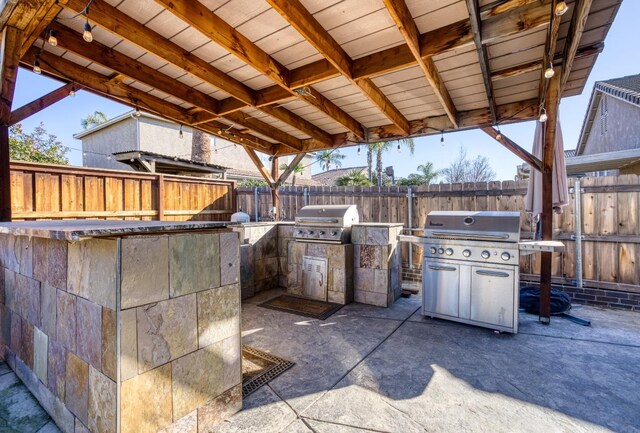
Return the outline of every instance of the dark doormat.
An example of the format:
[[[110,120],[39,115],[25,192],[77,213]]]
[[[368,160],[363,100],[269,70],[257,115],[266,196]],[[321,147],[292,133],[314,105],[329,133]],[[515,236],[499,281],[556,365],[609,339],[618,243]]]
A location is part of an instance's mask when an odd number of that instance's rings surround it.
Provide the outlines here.
[[[341,308],[343,305],[315,300],[306,299],[288,295],[282,295],[258,305],[260,306],[271,309],[295,314],[321,320],[325,320]]]
[[[295,363],[275,356],[252,347],[243,345],[242,350],[242,389],[243,399],[257,390],[262,386],[292,367]]]

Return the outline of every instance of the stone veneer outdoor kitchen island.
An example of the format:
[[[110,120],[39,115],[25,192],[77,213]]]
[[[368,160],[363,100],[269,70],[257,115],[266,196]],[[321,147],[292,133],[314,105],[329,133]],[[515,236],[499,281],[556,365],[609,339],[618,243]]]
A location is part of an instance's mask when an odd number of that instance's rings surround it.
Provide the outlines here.
[[[205,432],[218,422],[241,409],[240,265],[238,234],[225,227],[231,223],[138,221],[81,221],[20,222],[0,224],[0,359],[4,357],[64,433],[92,432],[96,433]]]

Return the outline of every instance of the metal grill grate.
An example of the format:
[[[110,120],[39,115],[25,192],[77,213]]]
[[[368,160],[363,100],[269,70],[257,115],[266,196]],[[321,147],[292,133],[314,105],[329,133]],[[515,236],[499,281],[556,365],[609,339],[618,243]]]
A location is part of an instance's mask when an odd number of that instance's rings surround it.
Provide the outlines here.
[[[278,357],[268,353],[249,346],[242,346],[243,357],[246,354],[261,358],[271,364],[258,374],[250,377],[246,380],[243,379],[242,388],[242,392],[243,398],[245,398],[276,377],[283,373],[290,368],[295,365],[295,363]]]

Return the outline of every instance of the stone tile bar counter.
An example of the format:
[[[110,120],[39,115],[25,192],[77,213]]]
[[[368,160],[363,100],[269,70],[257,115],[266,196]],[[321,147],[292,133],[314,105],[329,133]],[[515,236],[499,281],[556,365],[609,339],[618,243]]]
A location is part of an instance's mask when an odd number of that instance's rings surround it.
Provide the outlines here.
[[[354,246],[354,294],[355,302],[384,307],[390,307],[401,294],[400,261],[400,249],[398,245],[397,236],[401,233],[403,225],[399,223],[364,223],[352,226],[351,241]]]
[[[0,354],[23,381],[63,432],[132,433],[207,432],[218,422],[241,409],[240,280],[239,235],[226,226],[231,223],[200,222],[178,223],[154,221],[45,221],[0,224]]]

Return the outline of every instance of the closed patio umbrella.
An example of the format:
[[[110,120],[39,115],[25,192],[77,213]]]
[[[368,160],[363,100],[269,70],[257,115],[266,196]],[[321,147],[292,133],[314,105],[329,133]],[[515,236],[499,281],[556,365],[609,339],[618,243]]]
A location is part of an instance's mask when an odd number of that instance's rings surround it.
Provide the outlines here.
[[[561,213],[563,207],[569,203],[568,186],[564,153],[563,138],[559,121],[557,125],[556,140],[554,152],[552,197],[553,203],[553,209],[555,213]],[[542,173],[532,168],[529,180],[527,192],[525,199],[525,210],[529,213],[532,220],[537,222],[542,211]],[[532,154],[541,160],[543,159],[544,126],[541,122],[537,122],[534,139]]]

